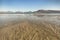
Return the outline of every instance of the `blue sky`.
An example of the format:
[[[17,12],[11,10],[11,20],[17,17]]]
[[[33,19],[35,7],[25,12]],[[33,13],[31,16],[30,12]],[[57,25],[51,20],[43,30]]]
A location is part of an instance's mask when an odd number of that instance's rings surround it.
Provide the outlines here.
[[[40,9],[49,10],[60,10],[60,0],[0,0],[0,11],[35,11]]]

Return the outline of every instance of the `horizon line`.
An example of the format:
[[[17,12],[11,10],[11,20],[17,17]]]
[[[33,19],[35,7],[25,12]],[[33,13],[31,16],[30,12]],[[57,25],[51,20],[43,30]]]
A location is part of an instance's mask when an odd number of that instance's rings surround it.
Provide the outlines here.
[[[15,11],[3,10],[1,11],[0,9],[0,12],[32,12],[37,11],[39,10],[30,11]],[[56,11],[60,11],[60,10],[57,10],[53,9],[55,10],[50,9],[48,10]],[[46,9],[40,9],[40,10],[44,10],[49,11]]]

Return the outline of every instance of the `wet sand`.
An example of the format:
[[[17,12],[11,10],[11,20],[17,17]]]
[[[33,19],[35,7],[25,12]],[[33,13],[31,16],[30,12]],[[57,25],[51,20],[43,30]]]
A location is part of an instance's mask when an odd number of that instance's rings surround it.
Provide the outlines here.
[[[3,25],[10,22],[13,22],[25,20],[36,21],[44,21],[53,23],[60,24],[60,16],[58,15],[47,15],[40,17],[42,16],[38,17],[37,15],[35,16],[32,15],[34,14],[0,14],[0,25]]]

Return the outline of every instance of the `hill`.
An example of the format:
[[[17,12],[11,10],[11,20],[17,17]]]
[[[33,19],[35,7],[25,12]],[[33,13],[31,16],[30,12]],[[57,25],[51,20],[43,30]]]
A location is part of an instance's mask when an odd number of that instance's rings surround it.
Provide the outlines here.
[[[0,12],[0,14],[31,14],[35,13],[33,14],[38,13],[60,13],[60,10],[36,10],[38,11],[35,11],[31,12],[33,11],[23,12],[18,11],[14,12],[10,11],[4,12]]]
[[[60,10],[36,10],[38,11],[34,11],[37,13],[60,13]]]

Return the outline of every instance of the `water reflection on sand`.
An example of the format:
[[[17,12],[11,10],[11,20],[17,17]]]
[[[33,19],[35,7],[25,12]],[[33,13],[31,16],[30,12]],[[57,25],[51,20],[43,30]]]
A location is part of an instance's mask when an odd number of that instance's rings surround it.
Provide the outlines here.
[[[40,20],[43,20],[43,21],[49,21],[49,22],[60,23],[60,20],[59,20],[60,19],[59,16],[43,16],[43,17],[37,17],[37,16],[33,16],[33,14],[0,14],[0,26],[1,24],[5,24],[6,22],[11,22],[11,21],[25,20],[26,19],[26,20],[37,21],[39,20],[40,21]],[[59,19],[58,18],[59,18]]]

